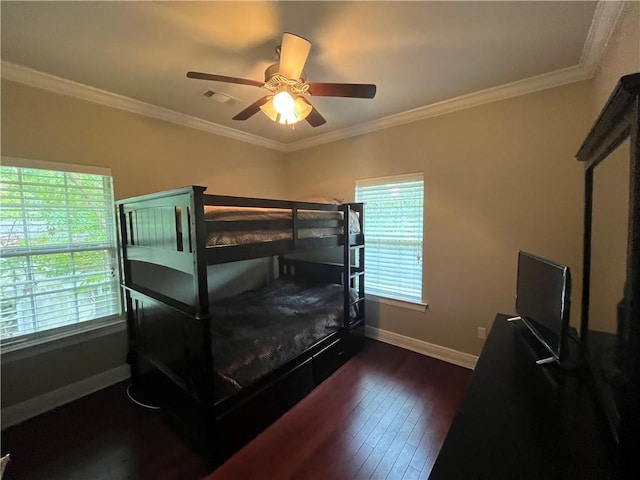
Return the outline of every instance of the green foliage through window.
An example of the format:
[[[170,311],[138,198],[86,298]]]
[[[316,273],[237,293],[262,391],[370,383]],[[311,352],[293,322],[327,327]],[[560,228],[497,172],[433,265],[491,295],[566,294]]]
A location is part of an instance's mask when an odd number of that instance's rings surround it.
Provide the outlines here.
[[[3,343],[96,319],[116,315],[121,312],[117,272],[116,238],[111,176],[105,175],[3,165],[0,168],[0,276],[1,311],[0,333]]]

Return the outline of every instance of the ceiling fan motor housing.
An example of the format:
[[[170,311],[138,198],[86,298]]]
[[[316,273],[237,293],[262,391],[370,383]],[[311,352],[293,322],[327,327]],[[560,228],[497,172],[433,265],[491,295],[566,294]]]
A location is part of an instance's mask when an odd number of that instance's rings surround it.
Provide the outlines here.
[[[279,74],[279,63],[277,63],[269,66],[265,71],[265,83],[268,83],[274,76]],[[299,80],[302,82],[306,82],[306,73],[303,71],[300,76]],[[293,80],[295,79],[290,79]]]
[[[299,79],[290,79],[282,75],[279,71],[279,64],[275,64],[268,67],[265,71],[265,82],[264,87],[275,94],[284,91],[292,95],[301,95],[307,93],[309,86],[305,81],[305,77],[302,73]]]

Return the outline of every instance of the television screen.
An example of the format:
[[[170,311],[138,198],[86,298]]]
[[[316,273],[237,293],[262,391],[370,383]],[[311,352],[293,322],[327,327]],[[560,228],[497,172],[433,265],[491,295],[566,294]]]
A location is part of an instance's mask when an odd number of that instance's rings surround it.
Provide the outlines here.
[[[565,340],[569,325],[570,295],[570,272],[568,267],[525,252],[519,251],[518,262],[516,296],[516,311],[518,315],[535,336],[549,351],[557,362],[561,362],[563,354]]]

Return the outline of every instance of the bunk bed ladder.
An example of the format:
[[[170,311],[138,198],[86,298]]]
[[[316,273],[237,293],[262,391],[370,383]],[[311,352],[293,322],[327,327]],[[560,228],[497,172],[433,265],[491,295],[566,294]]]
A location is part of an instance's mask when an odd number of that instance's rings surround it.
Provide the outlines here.
[[[344,239],[343,258],[344,318],[344,336],[349,354],[353,354],[362,347],[364,338],[365,304],[364,284],[365,280],[364,269],[364,241],[352,244],[349,233],[351,230],[349,210],[352,209],[358,213],[361,233],[363,231],[364,219],[364,211],[363,204],[352,204],[343,206],[345,241]],[[352,288],[356,288],[357,298],[353,299],[351,293]],[[355,318],[350,317],[353,308],[356,313]]]

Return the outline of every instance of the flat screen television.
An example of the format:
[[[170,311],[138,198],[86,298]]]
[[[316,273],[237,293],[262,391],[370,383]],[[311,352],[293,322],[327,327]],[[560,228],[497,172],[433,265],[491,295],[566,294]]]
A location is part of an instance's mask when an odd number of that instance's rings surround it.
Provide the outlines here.
[[[566,349],[566,339],[569,327],[570,299],[571,281],[569,267],[551,261],[520,250],[518,257],[516,296],[516,311],[518,316],[513,319],[520,319],[540,342],[550,353],[551,357],[539,360],[538,363],[556,362],[561,363]]]

